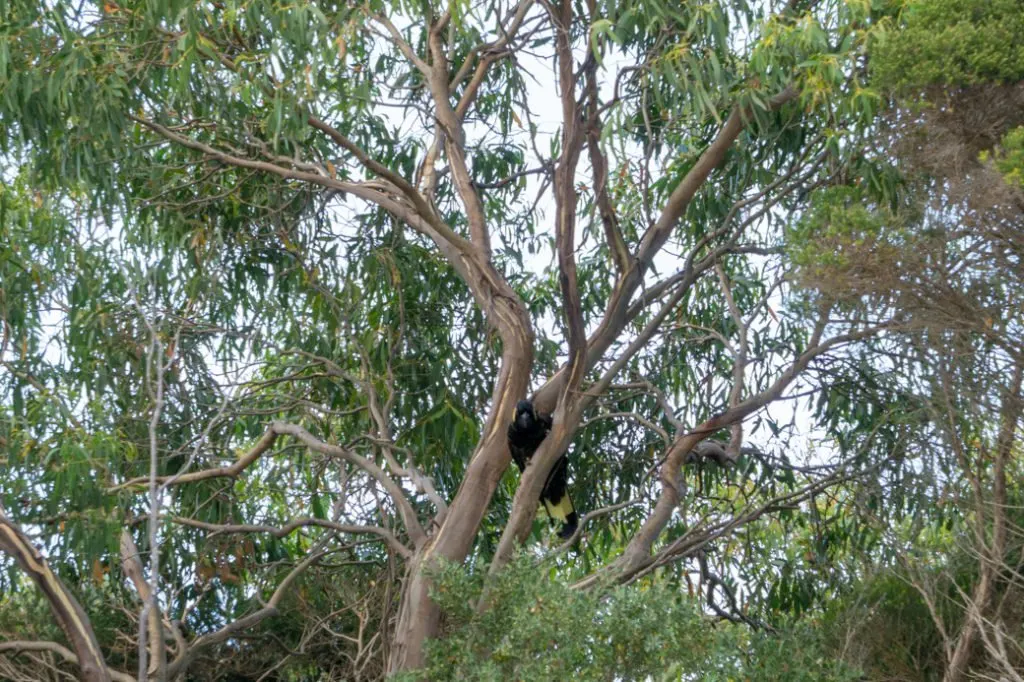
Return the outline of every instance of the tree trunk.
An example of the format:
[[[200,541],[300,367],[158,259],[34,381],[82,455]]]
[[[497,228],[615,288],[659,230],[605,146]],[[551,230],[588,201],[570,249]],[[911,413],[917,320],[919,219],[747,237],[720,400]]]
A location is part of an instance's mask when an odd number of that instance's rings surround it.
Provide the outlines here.
[[[430,598],[430,573],[439,560],[455,563],[463,562],[472,548],[478,529],[500,480],[511,461],[507,439],[507,427],[517,402],[526,394],[533,357],[533,337],[527,310],[503,280],[495,276],[501,295],[495,296],[484,307],[501,331],[503,346],[501,369],[495,383],[491,409],[479,443],[456,494],[439,529],[418,551],[409,563],[388,663],[388,673],[419,668],[425,664],[423,647],[427,639],[437,635],[441,612]]]
[[[419,668],[424,664],[423,645],[428,638],[436,635],[440,616],[439,608],[429,597],[430,584],[429,573],[439,559],[456,563],[463,562],[472,547],[477,531],[499,482],[511,460],[503,427],[498,438],[492,435],[488,445],[479,449],[469,467],[442,526],[433,538],[421,548],[409,563],[388,667],[390,672]]]

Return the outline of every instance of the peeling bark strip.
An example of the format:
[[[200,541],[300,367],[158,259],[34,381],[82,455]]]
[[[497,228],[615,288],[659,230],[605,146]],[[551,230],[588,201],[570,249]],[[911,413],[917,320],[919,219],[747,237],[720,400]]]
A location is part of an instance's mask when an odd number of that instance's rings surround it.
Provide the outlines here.
[[[44,558],[27,537],[6,515],[0,512],[0,549],[13,557],[20,568],[26,572],[44,594],[57,620],[77,655],[82,680],[89,682],[109,682],[111,678],[101,653],[95,634],[86,614],[75,598],[54,574]]]

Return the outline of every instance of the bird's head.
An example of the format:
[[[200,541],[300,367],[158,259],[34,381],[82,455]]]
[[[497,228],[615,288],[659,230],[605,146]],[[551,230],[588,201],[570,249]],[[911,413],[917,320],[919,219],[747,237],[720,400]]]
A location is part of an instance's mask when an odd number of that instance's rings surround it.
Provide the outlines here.
[[[518,426],[523,429],[528,429],[536,420],[536,414],[532,402],[528,400],[522,400],[517,403],[515,417],[515,421]]]

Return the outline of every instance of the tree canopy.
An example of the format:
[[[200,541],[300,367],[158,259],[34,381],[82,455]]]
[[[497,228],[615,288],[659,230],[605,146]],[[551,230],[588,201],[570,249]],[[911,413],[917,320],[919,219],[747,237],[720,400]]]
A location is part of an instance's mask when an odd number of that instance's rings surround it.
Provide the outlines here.
[[[1024,276],[1024,11],[1019,0],[600,0],[281,2],[276,0],[8,2],[0,8],[0,439],[5,475],[0,486],[0,678],[297,680],[456,679],[851,679],[963,680],[984,675],[1018,679],[1024,661],[1020,442]],[[580,528],[564,543],[536,509],[549,472],[564,453]],[[505,428],[524,397],[554,424],[522,475],[511,463]]]

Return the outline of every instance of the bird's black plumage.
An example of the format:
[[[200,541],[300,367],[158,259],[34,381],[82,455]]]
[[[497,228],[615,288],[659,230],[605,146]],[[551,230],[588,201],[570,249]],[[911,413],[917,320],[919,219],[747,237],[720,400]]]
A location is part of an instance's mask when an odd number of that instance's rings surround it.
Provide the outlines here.
[[[522,400],[517,405],[514,421],[508,428],[508,437],[511,454],[520,471],[524,471],[530,460],[552,427],[552,421],[550,415],[538,415],[530,401]],[[558,534],[563,539],[571,537],[578,527],[578,517],[567,489],[567,473],[568,461],[564,452],[557,461],[549,474],[540,498],[550,519],[560,521],[562,525]]]

